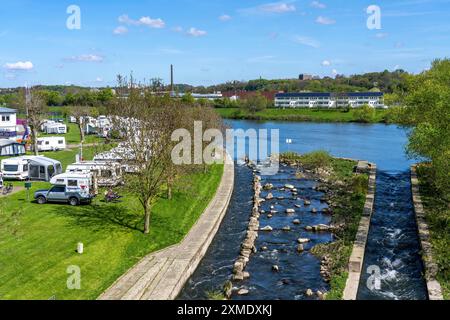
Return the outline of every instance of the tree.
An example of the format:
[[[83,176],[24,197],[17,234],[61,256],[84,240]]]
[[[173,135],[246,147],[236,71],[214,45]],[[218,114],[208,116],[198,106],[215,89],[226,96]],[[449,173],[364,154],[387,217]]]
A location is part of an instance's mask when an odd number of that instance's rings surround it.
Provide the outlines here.
[[[40,94],[33,89],[25,91],[26,98],[25,99],[27,118],[27,124],[31,130],[31,141],[33,148],[34,154],[38,156],[38,150],[37,141],[39,133],[40,128],[44,122],[48,113],[47,106],[44,100]]]
[[[125,151],[124,155],[125,161],[131,166],[135,166],[136,170],[134,174],[126,176],[126,188],[132,193],[136,195],[143,209],[144,221],[144,233],[148,234],[150,230],[151,214],[153,206],[160,194],[163,187],[167,181],[170,170],[166,169],[171,166],[171,152],[174,145],[171,141],[171,137],[174,127],[178,121],[178,117],[182,114],[178,104],[174,103],[170,107],[161,107],[156,101],[157,97],[150,99],[143,96],[131,77],[129,81],[124,78],[118,78],[119,86],[124,92],[127,87],[129,94],[127,99],[117,99],[110,109],[113,116],[113,125],[115,129],[120,131],[123,140],[122,145]]]
[[[407,148],[409,156],[415,158],[425,158],[431,160],[434,188],[446,198],[450,199],[450,88],[450,59],[434,60],[431,69],[410,79],[405,99],[406,107],[402,115],[403,122],[408,125],[412,124],[413,127],[409,135],[409,142]]]
[[[357,122],[361,122],[368,123],[373,122],[375,118],[375,110],[374,108],[369,106],[370,105],[365,105],[359,108],[354,111],[354,118]]]
[[[251,96],[244,100],[243,105],[243,107],[251,113],[254,113],[266,109],[268,105],[268,101],[264,96],[259,93],[256,94]]]

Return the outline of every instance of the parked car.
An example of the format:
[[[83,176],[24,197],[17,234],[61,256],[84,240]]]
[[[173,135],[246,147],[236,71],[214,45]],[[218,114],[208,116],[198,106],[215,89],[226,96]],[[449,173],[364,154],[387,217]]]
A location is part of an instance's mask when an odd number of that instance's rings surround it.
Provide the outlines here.
[[[73,206],[76,206],[83,203],[90,203],[93,198],[91,195],[79,192],[69,191],[66,186],[59,186],[57,185],[48,190],[40,190],[35,192],[34,197],[38,204],[44,204],[48,202],[52,202],[67,203]]]

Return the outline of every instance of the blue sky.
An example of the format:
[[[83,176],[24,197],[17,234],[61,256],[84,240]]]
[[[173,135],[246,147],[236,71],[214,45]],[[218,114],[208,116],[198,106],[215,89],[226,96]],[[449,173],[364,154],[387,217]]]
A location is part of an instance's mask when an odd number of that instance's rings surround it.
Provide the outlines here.
[[[159,76],[167,83],[169,79],[169,64],[175,64],[175,82],[207,85],[234,80],[245,80],[257,78],[295,78],[300,72],[318,75],[351,74],[399,68],[416,73],[428,67],[433,58],[450,56],[450,0],[322,0],[318,1],[308,0],[274,2],[261,0],[170,0],[119,1],[115,0],[84,0],[62,1],[0,0],[0,87],[10,87],[31,84],[73,84],[93,86],[113,85],[117,74],[133,74],[141,80]],[[67,9],[71,5],[77,5],[81,11],[81,30],[70,30],[66,27]],[[368,15],[366,10],[369,5],[378,5],[381,10],[381,30],[370,30],[367,26]]]

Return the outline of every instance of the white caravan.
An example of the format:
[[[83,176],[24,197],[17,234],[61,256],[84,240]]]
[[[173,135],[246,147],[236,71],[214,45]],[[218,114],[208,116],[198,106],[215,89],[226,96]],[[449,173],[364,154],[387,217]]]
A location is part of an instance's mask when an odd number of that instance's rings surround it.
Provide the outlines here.
[[[50,181],[51,185],[66,186],[67,192],[78,192],[85,195],[89,195],[92,184],[92,175],[88,173],[89,174],[77,173],[63,173],[53,177]]]
[[[89,174],[95,175],[97,181],[97,185],[101,187],[114,187],[122,183],[122,169],[120,164],[116,162],[110,162],[88,161],[84,161],[80,162],[74,163],[67,167],[66,173]]]
[[[37,139],[37,145],[38,151],[57,151],[66,149],[66,142],[65,137],[43,137]]]
[[[29,162],[27,158],[22,157],[13,158],[5,159],[1,161],[1,172],[4,179],[13,180],[24,180],[28,179],[29,175]]]

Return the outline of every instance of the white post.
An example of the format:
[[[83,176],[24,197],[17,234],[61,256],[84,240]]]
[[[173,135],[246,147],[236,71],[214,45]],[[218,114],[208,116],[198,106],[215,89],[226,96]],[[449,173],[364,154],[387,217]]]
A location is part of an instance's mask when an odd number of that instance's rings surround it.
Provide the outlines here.
[[[83,254],[84,250],[84,247],[83,242],[82,244],[81,242],[77,244],[77,253],[82,254]]]

